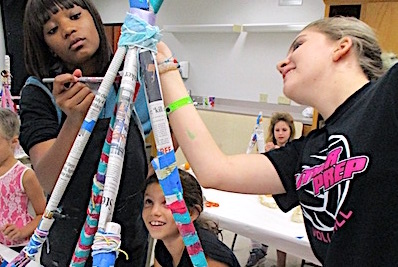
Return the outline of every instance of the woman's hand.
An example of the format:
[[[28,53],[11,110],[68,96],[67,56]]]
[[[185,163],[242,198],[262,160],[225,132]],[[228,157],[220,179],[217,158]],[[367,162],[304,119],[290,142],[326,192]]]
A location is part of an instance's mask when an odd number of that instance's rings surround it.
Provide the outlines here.
[[[67,115],[68,119],[73,121],[80,126],[95,96],[91,91],[89,87],[84,83],[78,82],[78,77],[82,77],[82,72],[77,69],[71,74],[63,74],[56,76],[53,85],[53,94],[56,100],[57,105],[60,107],[63,112]]]

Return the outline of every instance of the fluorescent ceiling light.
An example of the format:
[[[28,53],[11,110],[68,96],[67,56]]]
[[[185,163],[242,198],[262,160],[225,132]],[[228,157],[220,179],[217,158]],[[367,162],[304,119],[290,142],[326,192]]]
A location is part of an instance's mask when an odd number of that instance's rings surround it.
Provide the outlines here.
[[[302,0],[279,0],[279,5],[282,6],[293,6],[302,5]]]

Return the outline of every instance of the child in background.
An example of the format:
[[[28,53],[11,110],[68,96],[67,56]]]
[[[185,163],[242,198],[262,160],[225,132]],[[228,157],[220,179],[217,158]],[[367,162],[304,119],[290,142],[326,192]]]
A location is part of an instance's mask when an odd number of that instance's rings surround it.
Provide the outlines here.
[[[0,243],[9,247],[18,252],[28,243],[30,238],[40,221],[45,208],[46,202],[43,191],[33,170],[24,165],[14,157],[14,150],[19,144],[18,138],[20,125],[18,116],[11,110],[0,108],[0,203]],[[36,216],[29,215],[28,206],[31,201]]]
[[[172,266],[184,267],[193,266],[182,238],[179,232],[171,211],[166,205],[165,197],[161,187],[155,174],[147,179],[145,188],[144,199],[144,206],[142,216],[146,226],[151,236],[157,240],[155,248],[155,267],[174,267]],[[216,233],[207,229],[205,222],[201,222],[199,217],[203,209],[203,199],[202,190],[196,179],[192,175],[185,171],[179,170],[180,177],[183,190],[183,196],[186,204],[199,237],[209,267],[227,266],[231,267],[240,266],[233,252],[223,243],[218,239]]]
[[[54,83],[49,86],[56,103],[63,113],[61,123],[58,122],[57,110],[50,96],[40,86],[28,85],[23,88],[20,101],[21,115],[21,144],[30,156],[32,164],[45,191],[51,193],[78,132],[94,97],[88,85],[77,80],[81,76],[104,77],[113,56],[100,16],[91,0],[29,0],[26,5],[24,23],[25,63],[28,74],[37,77],[39,81],[46,77],[55,77]],[[118,84],[115,82],[110,90],[106,101],[72,177],[60,202],[61,213],[52,226],[47,240],[42,251],[41,262],[44,266],[68,266],[70,262],[85,220],[94,176],[97,170],[110,119],[113,114],[117,97]],[[113,221],[121,225],[121,247],[129,256],[129,260],[121,254],[116,261],[116,266],[143,266],[146,257],[147,232],[141,217],[143,194],[142,190],[148,169],[143,137],[137,117],[133,112],[130,122],[119,190],[114,208]],[[92,266],[91,257],[86,261],[86,266]]]
[[[273,149],[276,149],[284,146],[285,144],[293,139],[295,135],[295,129],[293,117],[289,113],[283,112],[277,112],[272,115],[268,129],[266,140],[265,151],[267,152]],[[262,263],[265,259],[268,250],[268,246],[257,242],[253,240],[251,244],[252,248],[247,262],[246,267],[250,267],[257,266]],[[277,267],[284,267],[286,264],[286,253],[277,249]]]
[[[265,148],[266,152],[270,151],[270,150],[279,148],[285,146],[285,144],[293,139],[295,135],[295,129],[293,117],[289,113],[285,112],[276,112],[271,115],[270,123],[266,139],[266,143]]]

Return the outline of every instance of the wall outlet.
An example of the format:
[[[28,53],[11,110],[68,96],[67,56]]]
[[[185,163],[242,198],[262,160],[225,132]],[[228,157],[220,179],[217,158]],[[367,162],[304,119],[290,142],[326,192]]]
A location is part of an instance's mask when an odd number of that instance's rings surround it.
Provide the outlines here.
[[[284,96],[279,96],[278,99],[278,104],[289,105],[291,104],[291,100],[288,98]]]
[[[180,70],[181,77],[187,79],[189,76],[189,62],[187,61],[180,61],[179,63],[180,67],[179,72]]]
[[[240,25],[234,24],[233,27],[233,32],[237,33],[241,33],[243,28],[242,25]]]
[[[260,93],[259,96],[259,102],[268,102],[268,94],[264,93]]]

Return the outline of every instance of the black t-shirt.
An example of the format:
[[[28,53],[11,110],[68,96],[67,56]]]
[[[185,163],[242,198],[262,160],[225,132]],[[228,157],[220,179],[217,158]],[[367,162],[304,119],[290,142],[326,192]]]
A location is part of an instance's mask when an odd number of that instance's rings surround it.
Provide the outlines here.
[[[279,207],[286,212],[298,204],[302,206],[307,233],[314,253],[325,266],[398,266],[398,134],[398,63],[385,75],[376,82],[370,82],[347,99],[326,121],[324,127],[288,144],[283,148],[266,153],[278,172],[287,193],[274,196]]]
[[[58,122],[57,111],[50,98],[42,89],[36,86],[27,86],[21,91],[20,110],[21,125],[20,132],[20,137],[19,137],[21,145],[26,152],[29,153],[29,151],[34,145],[50,139],[56,138],[60,130],[61,125]],[[63,115],[63,122],[66,116]]]
[[[226,264],[231,267],[240,267],[239,263],[234,254],[225,244],[218,239],[216,235],[208,230],[204,229],[200,227],[195,224],[195,227],[202,246],[203,251],[206,256],[212,259]],[[163,267],[173,267],[172,257],[162,241],[158,240],[155,247],[155,258],[159,263]],[[185,247],[183,254],[179,263],[177,267],[193,267],[193,265],[186,248]]]
[[[59,205],[62,217],[56,219],[51,228],[47,238],[49,242],[44,243],[40,262],[45,266],[68,266],[79,237],[80,232],[85,221],[94,176],[97,172],[98,165],[110,120],[109,118],[99,118],[96,124],[61,200]],[[119,223],[121,227],[121,234],[122,238],[121,247],[130,256],[128,261],[121,253],[116,262],[116,266],[142,266],[145,260],[147,241],[147,231],[141,217],[143,198],[142,190],[147,172],[147,166],[144,142],[138,126],[132,116],[130,122],[121,179],[112,221]],[[57,112],[50,98],[41,88],[32,85],[25,87],[22,91],[20,104],[21,112],[21,132],[20,137],[21,143],[26,152],[34,145],[50,139],[56,138],[62,126],[58,124]],[[89,259],[84,266],[91,266],[91,259]]]

